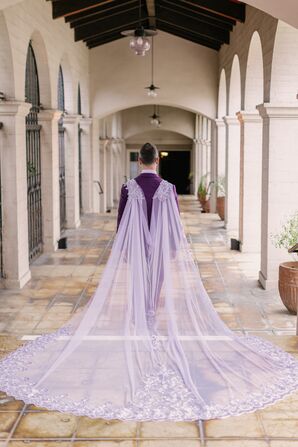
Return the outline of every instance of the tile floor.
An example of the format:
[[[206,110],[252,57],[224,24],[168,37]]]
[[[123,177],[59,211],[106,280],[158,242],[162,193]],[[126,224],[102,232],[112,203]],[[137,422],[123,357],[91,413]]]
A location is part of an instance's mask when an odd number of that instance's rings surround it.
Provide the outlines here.
[[[0,447],[89,447],[294,447],[298,446],[298,392],[289,397],[261,411],[227,419],[207,421],[203,423],[163,422],[141,423],[97,420],[49,411],[15,401],[0,392]],[[51,254],[43,254],[32,265],[32,280],[21,290],[0,290],[0,357],[21,345],[23,336],[50,332],[64,323],[75,310],[85,304],[93,293],[109,254],[115,227],[115,210],[112,214],[83,216],[81,228],[67,231],[68,248]],[[290,315],[281,303],[277,291],[263,291],[256,281],[258,274],[258,257],[229,250],[228,237],[222,223],[216,214],[201,214],[197,203],[193,197],[182,197],[180,203],[182,220],[205,286],[221,318],[235,331],[255,334],[269,339],[298,357],[298,340],[295,336],[295,316]]]

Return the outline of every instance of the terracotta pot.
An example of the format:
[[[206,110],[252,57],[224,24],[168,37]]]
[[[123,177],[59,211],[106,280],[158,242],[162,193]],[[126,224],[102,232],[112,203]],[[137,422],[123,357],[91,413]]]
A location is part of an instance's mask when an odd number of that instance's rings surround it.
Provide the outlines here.
[[[280,264],[279,269],[279,281],[278,283],[279,293],[283,303],[290,313],[297,314],[298,288],[298,261],[289,262],[285,262]]]
[[[199,200],[202,210],[203,213],[207,213],[210,212],[210,204],[209,200],[210,199],[206,200],[199,199]]]
[[[207,200],[206,201],[204,205],[204,209],[205,213],[209,213],[210,211],[210,201],[209,199]]]
[[[217,197],[217,212],[221,220],[224,220],[225,218],[225,196],[221,196],[223,197]]]

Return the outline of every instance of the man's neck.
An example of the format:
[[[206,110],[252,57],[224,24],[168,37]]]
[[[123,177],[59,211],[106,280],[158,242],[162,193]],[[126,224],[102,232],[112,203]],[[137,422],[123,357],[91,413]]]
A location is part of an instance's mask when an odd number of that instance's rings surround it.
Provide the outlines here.
[[[156,169],[154,168],[143,168],[141,171],[141,173],[148,173],[157,174]]]

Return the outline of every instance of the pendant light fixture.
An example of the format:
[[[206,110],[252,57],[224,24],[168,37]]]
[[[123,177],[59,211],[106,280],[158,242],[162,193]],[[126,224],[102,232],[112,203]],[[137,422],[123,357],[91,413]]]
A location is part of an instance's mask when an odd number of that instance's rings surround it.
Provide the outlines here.
[[[154,107],[153,114],[149,117],[151,118],[150,123],[152,125],[156,127],[160,127],[161,123],[159,114],[158,113],[157,107],[155,104]]]
[[[151,41],[151,81],[151,85],[147,87],[144,88],[148,90],[147,94],[151,97],[156,97],[157,95],[157,90],[160,88],[154,85],[154,36],[152,36]]]
[[[150,43],[148,37],[153,36],[157,34],[157,30],[145,29],[142,25],[142,17],[141,12],[142,4],[142,0],[139,0],[139,23],[138,27],[134,30],[121,31],[121,34],[125,36],[133,36],[129,44],[130,48],[134,51],[136,55],[145,56],[148,51],[149,51],[150,47]]]

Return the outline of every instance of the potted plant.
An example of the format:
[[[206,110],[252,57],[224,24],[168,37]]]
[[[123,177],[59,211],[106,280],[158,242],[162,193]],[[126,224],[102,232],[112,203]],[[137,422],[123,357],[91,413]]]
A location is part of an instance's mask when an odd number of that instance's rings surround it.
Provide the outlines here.
[[[202,176],[199,184],[197,193],[198,199],[201,205],[203,213],[204,212],[209,212],[208,208],[208,201],[207,194],[208,196],[207,179],[207,174],[206,174]]]
[[[225,218],[225,177],[223,176],[219,176],[217,180],[215,181],[215,185],[217,193],[217,212],[221,220],[224,220]]]
[[[274,245],[278,248],[284,248],[293,254],[293,261],[284,262],[279,265],[279,279],[278,283],[279,293],[283,303],[290,313],[297,314],[298,288],[298,260],[296,247],[298,240],[298,210],[284,223],[279,233],[271,236]]]

